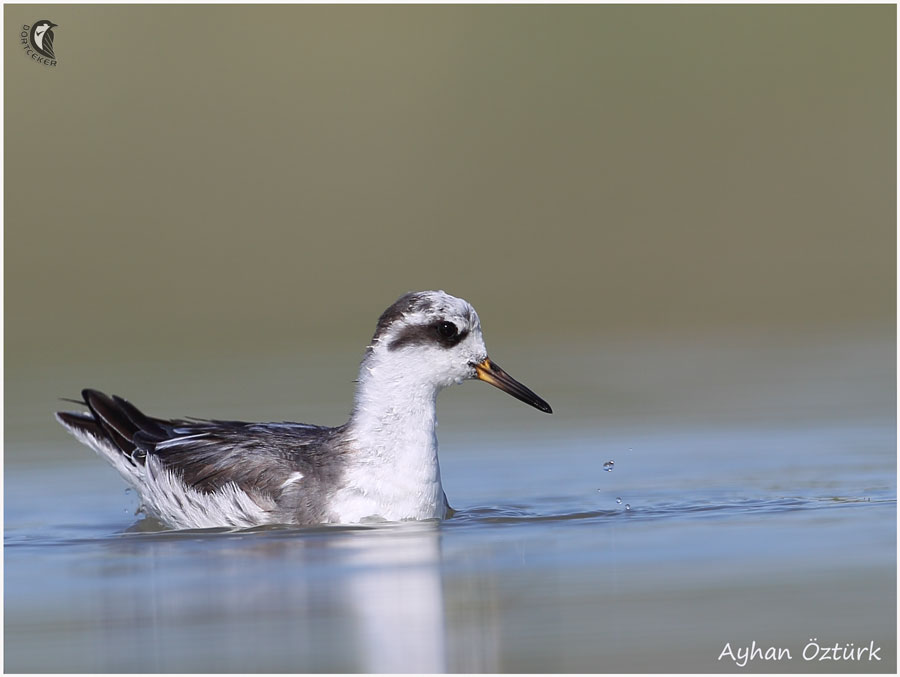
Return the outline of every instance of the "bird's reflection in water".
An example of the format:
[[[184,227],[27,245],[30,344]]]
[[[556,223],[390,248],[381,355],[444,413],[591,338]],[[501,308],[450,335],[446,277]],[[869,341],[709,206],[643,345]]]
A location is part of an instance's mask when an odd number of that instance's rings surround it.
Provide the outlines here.
[[[404,525],[400,528],[365,534],[363,546],[343,540],[335,543],[339,548],[347,549],[345,563],[351,570],[337,591],[355,618],[361,654],[365,659],[364,671],[379,673],[415,672],[429,673],[446,671],[446,655],[444,641],[444,603],[440,572],[440,535],[437,523]]]
[[[102,603],[127,624],[143,626],[143,632],[130,634],[146,640],[118,645],[117,651],[130,652],[149,671],[164,671],[188,660],[193,671],[233,671],[446,672],[443,593],[440,570],[440,531],[437,521],[354,527],[301,529],[265,528],[235,532],[195,531],[130,533],[112,544],[105,580],[143,580],[142,586],[104,585],[98,592]],[[150,522],[134,530],[154,528]]]

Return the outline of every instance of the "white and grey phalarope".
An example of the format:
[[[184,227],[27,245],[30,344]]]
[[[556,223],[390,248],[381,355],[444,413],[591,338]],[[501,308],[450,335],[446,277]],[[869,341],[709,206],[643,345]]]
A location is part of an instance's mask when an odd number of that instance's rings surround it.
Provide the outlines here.
[[[468,302],[436,290],[403,295],[382,314],[361,365],[353,410],[348,422],[335,428],[296,423],[254,423],[198,419],[164,420],[147,416],[126,400],[89,389],[81,392],[87,413],[59,412],[56,417],[73,435],[111,463],[140,496],[143,510],[172,528],[247,527],[266,524],[356,523],[371,520],[399,521],[444,518],[452,513],[441,483],[437,451],[435,401],[439,390],[470,378],[478,378],[549,414],[551,406],[488,358],[477,313]]]

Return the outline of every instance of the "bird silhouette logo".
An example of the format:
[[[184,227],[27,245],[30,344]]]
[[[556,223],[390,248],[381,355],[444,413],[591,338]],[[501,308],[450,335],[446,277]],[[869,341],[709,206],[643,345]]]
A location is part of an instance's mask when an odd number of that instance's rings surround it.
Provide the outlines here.
[[[32,48],[39,54],[47,58],[52,59],[56,58],[53,48],[54,36],[53,28],[58,26],[47,19],[35,22],[30,31],[30,40]]]

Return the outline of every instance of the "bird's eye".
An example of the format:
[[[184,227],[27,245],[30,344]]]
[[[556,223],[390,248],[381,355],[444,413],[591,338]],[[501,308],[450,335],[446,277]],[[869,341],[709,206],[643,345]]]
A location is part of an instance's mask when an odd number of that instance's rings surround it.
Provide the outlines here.
[[[456,325],[451,322],[443,321],[437,324],[437,331],[440,337],[447,339],[452,339],[457,335],[458,331]]]

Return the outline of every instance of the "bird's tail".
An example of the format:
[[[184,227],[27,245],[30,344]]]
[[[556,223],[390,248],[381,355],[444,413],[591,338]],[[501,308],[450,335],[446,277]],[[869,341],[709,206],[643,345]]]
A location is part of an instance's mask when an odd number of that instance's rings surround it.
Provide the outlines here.
[[[84,389],[82,393],[82,401],[70,400],[88,407],[88,412],[56,412],[56,419],[81,442],[93,449],[110,463],[132,485],[139,488],[142,484],[145,470],[146,453],[135,440],[141,436],[143,431],[154,431],[161,430],[160,426],[127,401],[117,396],[109,396],[94,389]]]

